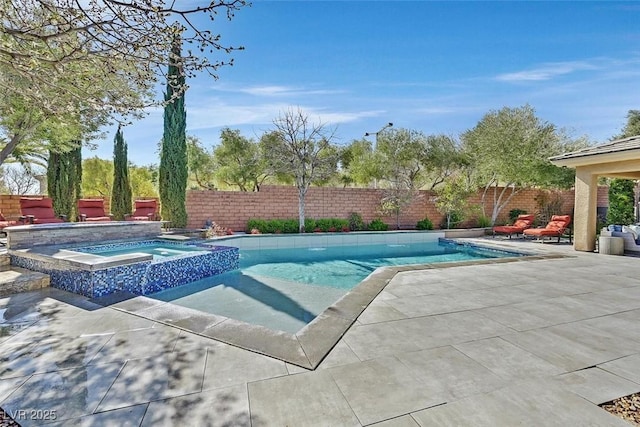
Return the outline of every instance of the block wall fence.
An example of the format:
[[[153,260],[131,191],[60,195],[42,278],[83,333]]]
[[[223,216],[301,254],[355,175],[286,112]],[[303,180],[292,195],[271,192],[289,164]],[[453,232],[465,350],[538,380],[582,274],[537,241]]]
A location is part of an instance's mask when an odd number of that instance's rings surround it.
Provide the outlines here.
[[[193,229],[202,228],[209,219],[235,231],[244,231],[249,219],[281,219],[298,217],[298,200],[297,189],[292,186],[262,186],[259,192],[222,191],[210,190],[188,190],[186,200],[188,219],[187,227]],[[380,218],[394,229],[396,222],[395,216],[381,216],[378,211],[380,201],[385,191],[378,189],[354,188],[311,187],[307,193],[305,206],[306,218],[347,218],[350,212],[356,212],[362,215],[364,221],[369,222],[376,218]],[[418,221],[427,217],[438,227],[444,217],[435,209],[434,194],[428,191],[420,191],[418,196],[410,206],[401,213],[400,220],[401,228],[414,228]],[[507,221],[509,210],[518,208],[534,214],[537,209],[536,198],[542,190],[530,189],[516,194],[499,216],[498,221]],[[20,215],[20,195],[0,195],[0,210],[7,219],[17,219]],[[563,202],[563,213],[571,213],[574,205],[574,190],[560,191]],[[608,187],[598,187],[598,207],[608,207]],[[480,204],[481,192],[469,199],[472,204]],[[109,199],[105,199],[105,211],[109,211]],[[39,197],[30,194],[26,197]],[[491,212],[488,205],[487,212]]]
[[[262,186],[259,192],[193,190],[187,191],[188,228],[201,228],[207,220],[212,220],[235,231],[245,230],[247,222],[251,218],[268,219],[298,218],[298,196],[296,187],[280,186]],[[378,211],[379,203],[384,194],[383,190],[363,188],[347,188],[313,187],[308,190],[305,202],[305,215],[310,218],[325,218],[330,217],[347,218],[350,212],[359,212],[367,223],[378,217],[395,229],[396,219],[392,216],[381,216]],[[438,227],[444,217],[435,209],[434,194],[428,191],[420,191],[420,195],[400,216],[401,228],[414,228],[418,221],[427,217]],[[536,197],[542,190],[531,189],[523,191],[514,196],[506,208],[502,211],[497,221],[507,221],[509,210],[517,208],[532,213],[537,211]],[[563,213],[571,213],[574,205],[574,190],[560,192],[563,202]],[[598,187],[598,207],[608,207],[608,187]],[[470,203],[480,204],[481,192],[470,199]],[[488,205],[487,213],[491,213]]]

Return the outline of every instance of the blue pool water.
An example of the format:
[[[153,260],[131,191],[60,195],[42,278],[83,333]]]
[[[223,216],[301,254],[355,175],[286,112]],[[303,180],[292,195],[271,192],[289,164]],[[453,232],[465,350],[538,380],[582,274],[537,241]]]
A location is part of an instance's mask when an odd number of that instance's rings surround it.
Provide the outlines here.
[[[430,263],[464,261],[487,258],[512,257],[518,254],[444,243],[433,242],[416,244],[321,247],[240,251],[240,269],[153,294],[151,297],[186,307],[243,321],[294,334],[363,280],[378,267]]]
[[[184,245],[168,243],[151,243],[147,244],[143,244],[122,248],[103,248],[97,247],[89,252],[96,255],[109,257],[126,254],[139,253],[149,254],[152,255],[154,260],[164,259],[164,258],[187,254],[194,252],[203,252],[202,248],[195,246]]]

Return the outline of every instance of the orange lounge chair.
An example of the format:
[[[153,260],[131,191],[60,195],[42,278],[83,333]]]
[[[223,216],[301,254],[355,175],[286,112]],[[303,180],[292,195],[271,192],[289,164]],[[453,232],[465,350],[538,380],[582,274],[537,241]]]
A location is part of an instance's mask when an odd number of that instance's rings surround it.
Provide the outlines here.
[[[531,227],[535,218],[534,215],[525,214],[519,215],[513,225],[497,226],[493,227],[493,235],[498,234],[506,234],[511,238],[512,234],[518,234],[523,233],[523,231]]]
[[[158,220],[157,205],[157,200],[153,199],[151,200],[135,200],[134,204],[135,208],[133,214],[129,214],[125,215],[125,220],[132,221],[154,221]]]
[[[524,230],[523,233],[526,236],[532,236],[540,238],[548,236],[551,237],[558,237],[558,242],[560,242],[560,237],[564,234],[566,230],[569,226],[571,222],[571,215],[553,215],[550,222],[543,228],[532,228]],[[571,241],[571,233],[569,236],[570,243]]]
[[[113,215],[105,213],[104,206],[104,199],[79,199],[77,203],[79,217],[79,221],[84,222],[95,222],[112,221]]]
[[[54,212],[51,198],[46,197],[42,198],[21,198],[20,201],[21,215],[20,220],[22,224],[35,224],[58,223],[65,222],[66,216],[64,215],[57,216]]]

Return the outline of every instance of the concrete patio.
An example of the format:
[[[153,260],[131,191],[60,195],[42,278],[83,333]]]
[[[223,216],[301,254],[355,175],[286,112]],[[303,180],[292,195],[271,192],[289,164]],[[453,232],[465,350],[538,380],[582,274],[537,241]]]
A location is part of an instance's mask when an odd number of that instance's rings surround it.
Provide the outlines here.
[[[596,405],[640,390],[640,258],[574,252],[572,246],[497,239],[500,245],[546,253],[564,253],[564,258],[457,267],[398,273],[351,327],[314,372],[118,310],[117,306],[101,307],[84,298],[52,288],[0,298],[0,406],[22,425],[126,426],[367,426],[511,426],[515,425],[564,426],[631,426]]]

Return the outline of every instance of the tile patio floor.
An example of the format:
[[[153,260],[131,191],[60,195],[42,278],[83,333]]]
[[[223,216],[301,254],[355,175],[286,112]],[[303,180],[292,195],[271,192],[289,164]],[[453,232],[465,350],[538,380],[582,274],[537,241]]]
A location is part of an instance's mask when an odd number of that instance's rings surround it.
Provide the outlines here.
[[[0,298],[0,405],[23,425],[42,425],[45,421],[24,416],[42,417],[55,411],[56,425],[73,426],[346,426],[376,425],[388,427],[467,426],[630,426],[596,405],[640,390],[640,258],[575,253],[570,246],[505,240],[500,245],[568,254],[568,258],[458,267],[399,273],[376,298],[314,372],[107,307],[99,307],[78,296],[52,289]]]

